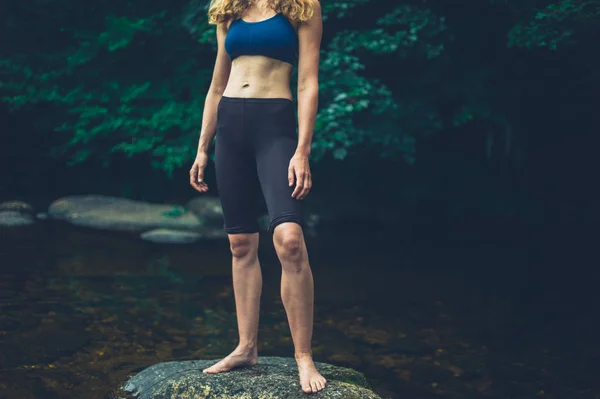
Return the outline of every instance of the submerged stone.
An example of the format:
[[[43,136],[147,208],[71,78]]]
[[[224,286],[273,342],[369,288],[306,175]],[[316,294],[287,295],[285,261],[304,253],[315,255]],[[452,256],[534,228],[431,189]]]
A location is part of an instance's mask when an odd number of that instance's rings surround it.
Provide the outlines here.
[[[203,237],[199,234],[194,232],[174,230],[170,229],[166,229],[160,228],[144,232],[139,236],[144,240],[156,243],[173,244],[183,244],[196,242]]]
[[[187,210],[188,209],[205,222],[217,226],[221,226],[223,222],[223,210],[219,198],[210,196],[200,196],[190,200],[186,205]]]
[[[155,204],[115,197],[95,195],[81,195],[62,198],[52,203],[49,208],[48,215],[53,218],[67,221],[76,225],[104,229],[127,231],[145,231],[157,228],[165,228],[185,230],[193,230],[202,227],[200,219],[193,213],[178,205]]]
[[[226,237],[226,234],[222,228],[205,228],[195,232],[161,228],[159,229],[155,229],[142,233],[140,236],[143,240],[163,244],[184,244],[197,242],[202,239],[221,238]]]
[[[0,203],[0,212],[7,211],[20,212],[18,213],[24,214],[33,215],[33,210],[32,206],[22,201],[15,200],[13,201],[8,201]]]
[[[15,211],[0,211],[0,226],[10,227],[30,225],[34,223],[34,219],[30,215]]]
[[[299,382],[296,362],[293,358],[260,357],[258,365],[215,375],[203,374],[202,370],[216,362],[216,360],[201,360],[159,363],[146,369],[129,379],[122,388],[123,393],[128,398],[145,399],[305,399],[310,396],[302,392]],[[328,382],[324,390],[318,393],[318,397],[324,399],[382,399],[371,390],[364,375],[354,370],[317,362],[317,367]]]
[[[0,226],[10,227],[31,225],[35,222],[33,215],[33,208],[27,203],[20,201],[9,201],[0,203]]]

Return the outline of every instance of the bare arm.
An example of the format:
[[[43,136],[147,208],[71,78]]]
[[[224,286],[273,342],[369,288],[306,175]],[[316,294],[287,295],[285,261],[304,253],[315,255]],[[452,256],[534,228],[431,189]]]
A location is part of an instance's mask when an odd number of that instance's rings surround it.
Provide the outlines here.
[[[308,193],[312,186],[312,180],[308,158],[310,151],[314,130],[318,105],[318,95],[319,91],[318,80],[320,47],[322,35],[322,22],[321,7],[319,1],[315,0],[314,13],[310,20],[300,23],[298,30],[299,50],[298,73],[298,143],[296,151],[290,162],[288,173],[289,185],[297,184],[291,196],[297,199],[303,199]]]
[[[217,25],[217,37],[218,47],[215,65],[211,82],[205,101],[199,143],[197,151],[207,153],[216,131],[216,126],[217,106],[225,90],[229,77],[231,66],[231,62],[224,48],[224,42],[227,31],[226,21]]]
[[[208,191],[208,187],[204,181],[204,170],[208,162],[208,150],[216,132],[217,112],[217,107],[225,89],[228,81],[231,68],[231,61],[224,48],[224,43],[227,32],[227,22],[217,24],[216,33],[218,46],[216,59],[211,82],[205,101],[203,113],[202,123],[196,158],[190,172],[190,183],[197,191],[202,192]]]
[[[298,76],[298,116],[299,140],[297,152],[304,155],[309,155],[315,122],[318,104],[318,77],[320,48],[322,33],[322,24],[321,7],[319,1],[315,0],[314,14],[311,19],[305,22],[301,23],[298,29],[299,47]]]

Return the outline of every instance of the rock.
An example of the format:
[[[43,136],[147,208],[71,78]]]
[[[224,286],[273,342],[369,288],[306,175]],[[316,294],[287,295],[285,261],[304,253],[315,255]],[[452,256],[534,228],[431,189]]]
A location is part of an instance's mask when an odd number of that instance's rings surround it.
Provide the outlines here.
[[[225,231],[221,228],[204,228],[200,231],[193,231],[195,232],[160,228],[161,229],[156,229],[145,232],[140,235],[142,239],[148,241],[156,243],[173,244],[183,244],[196,242],[202,239],[221,238],[227,237]]]
[[[181,244],[192,243],[197,241],[203,237],[198,233],[187,231],[176,230],[160,228],[141,233],[140,237],[144,240],[156,243],[177,244]]]
[[[186,204],[186,208],[192,212],[207,224],[213,224],[222,226],[223,220],[223,212],[219,198],[208,196],[200,196],[191,200]]]
[[[34,223],[34,219],[30,215],[15,211],[0,211],[0,226],[10,227],[30,225]]]
[[[40,220],[47,220],[48,218],[48,214],[44,212],[40,212],[36,214],[36,218]]]
[[[198,217],[181,206],[164,204],[154,204],[114,197],[94,195],[82,195],[62,198],[57,200],[50,205],[48,212],[49,217],[56,219],[64,220],[76,225],[104,229],[127,231],[145,231],[157,228],[161,228],[185,230],[201,229],[202,223]]]
[[[6,211],[10,211],[17,212],[23,214],[32,215],[34,212],[32,207],[28,204],[24,202],[15,200],[16,201],[9,201],[0,203],[0,212]]]
[[[33,217],[33,208],[28,204],[24,202],[14,200],[16,201],[9,201],[0,203],[0,226],[11,227],[29,225],[34,223],[35,221]]]
[[[121,389],[128,398],[143,399],[202,399],[206,398],[235,399],[306,399],[306,394],[302,392],[299,384],[296,364],[293,358],[260,357],[258,366],[233,370],[229,372],[216,375],[203,374],[201,370],[213,364],[216,360],[203,360],[159,363],[146,369],[129,379]],[[382,399],[371,391],[363,374],[354,370],[316,362],[317,367],[328,381],[326,388],[318,394],[319,398],[328,399]]]

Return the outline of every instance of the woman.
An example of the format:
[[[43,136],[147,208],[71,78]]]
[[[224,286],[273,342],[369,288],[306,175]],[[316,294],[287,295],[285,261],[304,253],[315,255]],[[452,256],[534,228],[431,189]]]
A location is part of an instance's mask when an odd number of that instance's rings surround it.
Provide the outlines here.
[[[311,343],[313,323],[313,280],[302,230],[301,201],[309,193],[312,183],[308,159],[317,109],[319,51],[322,32],[321,8],[318,0],[212,0],[209,10],[209,21],[216,25],[218,48],[212,80],[206,99],[197,156],[190,172],[190,184],[201,193],[209,191],[204,179],[208,148],[216,131],[215,161],[217,184],[232,254],[233,282],[240,342],[234,352],[203,372],[214,374],[257,363],[257,338],[262,277],[257,254],[259,235],[257,198],[262,191],[267,206],[275,248],[282,267],[281,294],[291,331],[302,390],[307,393],[322,391],[327,381],[317,370],[312,359]],[[295,63],[298,69],[298,134],[290,87],[290,77]]]

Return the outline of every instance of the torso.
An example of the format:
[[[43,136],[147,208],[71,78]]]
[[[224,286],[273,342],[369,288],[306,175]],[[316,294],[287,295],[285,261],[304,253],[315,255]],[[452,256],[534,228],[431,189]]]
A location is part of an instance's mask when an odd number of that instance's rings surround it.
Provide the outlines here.
[[[223,95],[228,97],[265,98],[285,98],[292,99],[292,95],[290,87],[290,79],[293,68],[291,63],[261,55],[239,55],[232,60],[230,73],[228,83]],[[248,10],[242,19],[250,24],[265,22],[274,16],[275,12],[269,9],[270,14],[260,14],[255,10]],[[294,30],[297,31],[297,23],[290,22]],[[228,32],[231,25],[233,21],[228,21]],[[235,23],[244,23],[242,20]]]

